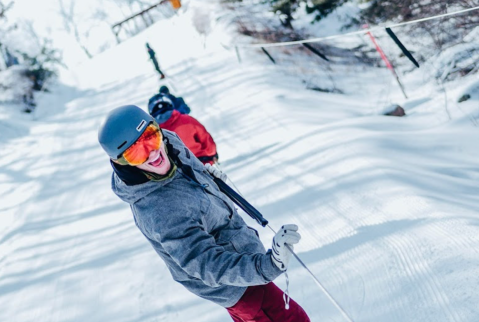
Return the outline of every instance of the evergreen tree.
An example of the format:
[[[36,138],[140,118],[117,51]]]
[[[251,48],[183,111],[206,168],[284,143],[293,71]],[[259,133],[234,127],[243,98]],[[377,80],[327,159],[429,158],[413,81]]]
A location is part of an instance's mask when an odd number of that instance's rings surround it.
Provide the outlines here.
[[[310,1],[306,1],[306,12],[309,14],[314,14],[315,16],[313,22],[317,22],[324,18],[334,11],[338,7],[349,1],[350,0],[312,0]]]
[[[305,0],[268,0],[272,7],[272,11],[279,15],[282,25],[288,28],[293,29],[293,28],[291,23],[293,19],[294,21],[293,14],[299,6],[299,3]]]
[[[316,22],[321,20],[331,13],[337,8],[349,0],[268,0],[272,7],[272,11],[279,15],[283,26],[293,29],[292,24],[293,19],[294,21],[293,15],[297,10],[300,6],[301,3],[305,3],[306,13],[314,15],[312,22]]]

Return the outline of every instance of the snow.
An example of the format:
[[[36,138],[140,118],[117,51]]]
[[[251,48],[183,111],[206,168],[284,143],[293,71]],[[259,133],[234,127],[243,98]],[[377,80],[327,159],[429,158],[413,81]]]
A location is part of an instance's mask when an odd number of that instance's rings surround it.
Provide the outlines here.
[[[25,67],[19,65],[15,65],[4,70],[0,71],[0,87],[2,90],[0,94],[0,102],[18,102],[22,100],[24,94],[28,92],[32,87],[32,81],[24,75],[26,75],[28,71]]]
[[[404,99],[387,68],[372,68],[333,75],[338,85],[349,89],[345,95],[307,90],[299,77],[289,76],[282,67],[271,64],[259,50],[243,50],[239,64],[234,51],[228,51],[216,40],[232,38],[225,21],[210,25],[206,42],[195,26],[195,7],[208,6],[211,19],[223,14],[215,2],[184,1],[187,6],[171,19],[161,21],[145,31],[73,69],[61,71],[60,82],[37,99],[38,105],[34,115],[26,115],[6,104],[0,105],[0,291],[0,321],[99,322],[202,321],[217,322],[230,320],[223,308],[194,296],[173,281],[166,267],[135,226],[128,205],[120,201],[110,190],[110,166],[97,141],[97,129],[108,111],[122,104],[136,104],[145,109],[148,99],[163,83],[183,97],[216,140],[222,168],[247,199],[267,218],[274,229],[286,223],[297,223],[303,238],[295,251],[355,322],[479,321],[479,279],[479,175],[477,74],[438,86],[422,68],[402,77],[410,99]],[[291,296],[304,307],[313,321],[345,321],[300,264],[292,259],[289,271]],[[146,53],[144,43],[149,42],[168,78],[160,82]],[[382,108],[396,102],[406,110],[406,118],[382,116]],[[273,234],[242,214],[250,225],[258,229],[265,246],[269,247]],[[456,98],[469,91],[473,98],[458,104]],[[282,275],[275,282],[284,290],[285,280]],[[208,10],[202,7],[196,18]]]

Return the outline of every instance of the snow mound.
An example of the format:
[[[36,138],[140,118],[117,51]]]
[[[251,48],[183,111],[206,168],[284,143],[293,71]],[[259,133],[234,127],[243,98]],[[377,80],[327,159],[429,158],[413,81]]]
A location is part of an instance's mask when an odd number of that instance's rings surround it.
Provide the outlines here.
[[[31,90],[33,84],[31,80],[27,77],[27,68],[19,65],[15,65],[3,71],[0,71],[0,102],[18,102],[22,100],[23,96]]]

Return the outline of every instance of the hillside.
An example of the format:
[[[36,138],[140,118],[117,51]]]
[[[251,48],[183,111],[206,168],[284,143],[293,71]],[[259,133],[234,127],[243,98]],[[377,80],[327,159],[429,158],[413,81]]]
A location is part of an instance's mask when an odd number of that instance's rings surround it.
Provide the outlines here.
[[[163,84],[186,99],[194,116],[204,124],[217,143],[222,168],[247,199],[277,228],[286,223],[297,223],[303,238],[295,251],[355,322],[460,322],[478,321],[479,247],[479,178],[478,85],[477,75],[446,83],[443,88],[429,81],[427,68],[408,73],[403,80],[410,98],[404,100],[387,68],[332,66],[332,74],[338,87],[349,89],[343,94],[307,90],[302,79],[269,62],[261,50],[243,50],[239,64],[235,52],[223,47],[238,40],[224,18],[213,24],[205,45],[193,22],[199,3],[184,0],[184,8],[171,19],[160,21],[140,34],[62,74],[50,93],[41,94],[34,116],[15,112],[7,105],[0,105],[0,194],[0,321],[25,322],[78,322],[229,321],[229,316],[223,308],[198,298],[173,281],[166,267],[135,226],[128,205],[120,201],[110,190],[111,169],[107,158],[97,142],[97,129],[108,111],[123,104],[135,104],[146,109],[147,100]],[[313,321],[345,321],[300,265],[294,260],[289,270],[291,296],[303,306]],[[149,41],[168,77],[160,82],[144,50]],[[201,10],[208,10],[213,21],[226,14],[216,1],[202,2]],[[400,103],[408,116],[400,118],[382,115],[385,105]],[[264,245],[269,248],[273,234],[242,214],[250,225],[258,229]],[[456,101],[465,92],[472,93],[471,99],[460,104]],[[286,286],[283,275],[275,281],[282,289]]]

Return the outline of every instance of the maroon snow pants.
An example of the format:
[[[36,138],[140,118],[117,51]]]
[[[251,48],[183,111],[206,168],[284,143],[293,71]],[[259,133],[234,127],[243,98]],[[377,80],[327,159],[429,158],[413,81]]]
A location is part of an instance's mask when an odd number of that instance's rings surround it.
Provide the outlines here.
[[[227,309],[229,313],[235,322],[311,322],[303,308],[296,303],[293,299],[290,299],[290,305],[289,310],[285,310],[285,304],[283,298],[283,291],[277,287],[273,282],[265,285],[253,286],[248,287],[245,293],[235,305]]]

